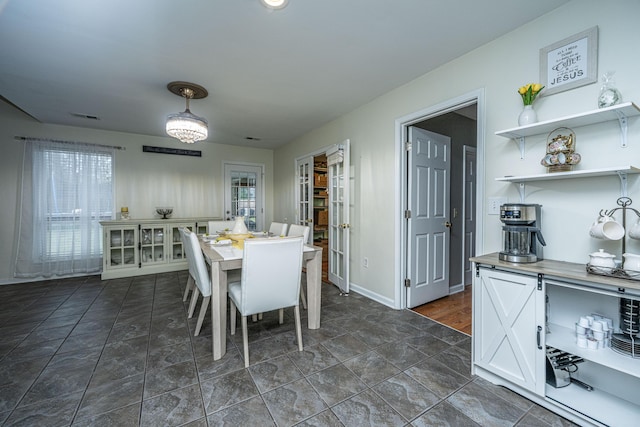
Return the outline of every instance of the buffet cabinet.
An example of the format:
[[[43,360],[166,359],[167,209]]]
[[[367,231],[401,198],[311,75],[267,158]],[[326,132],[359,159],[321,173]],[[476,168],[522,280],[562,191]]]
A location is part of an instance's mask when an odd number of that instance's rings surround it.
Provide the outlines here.
[[[621,301],[640,301],[640,283],[623,279],[603,278],[587,274],[584,265],[545,260],[522,267],[497,260],[497,255],[474,258],[475,272],[473,288],[473,328],[472,345],[473,373],[499,385],[504,386],[581,425],[608,426],[636,426],[640,417],[640,355],[617,351],[610,347],[596,349],[579,346],[576,337],[576,323],[583,316],[601,316],[613,320],[613,331],[620,331],[622,322],[620,313]],[[576,380],[563,384],[554,383],[554,371],[547,357],[547,350],[558,351],[578,358],[579,362],[569,368],[572,372],[569,376]],[[536,264],[552,265],[550,270]]]
[[[208,232],[208,220],[220,220],[220,218],[197,218],[195,219],[178,219],[124,220],[104,221],[100,222],[103,228],[103,262],[102,279],[108,279],[183,270],[188,268],[179,228],[185,227],[199,234]]]

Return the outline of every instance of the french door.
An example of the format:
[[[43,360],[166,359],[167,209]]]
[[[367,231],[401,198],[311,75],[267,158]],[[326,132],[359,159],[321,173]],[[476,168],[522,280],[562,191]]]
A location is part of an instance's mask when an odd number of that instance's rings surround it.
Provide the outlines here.
[[[349,139],[341,144],[335,146],[327,151],[329,210],[329,218],[328,277],[330,281],[338,286],[342,293],[348,294],[350,289],[349,270],[349,237],[350,233],[349,212],[349,188],[350,184],[349,167],[350,163],[349,154]]]
[[[312,201],[313,193],[313,172],[314,160],[312,155],[301,159],[297,163],[297,174],[296,172],[297,186],[296,192],[297,200],[297,221],[299,225],[310,226],[313,230],[313,205]],[[313,237],[313,232],[309,234]]]
[[[224,164],[225,182],[225,192],[224,219],[229,220],[233,219],[237,216],[244,216],[246,225],[249,230],[261,230],[264,228],[263,219],[264,212],[263,197],[263,186],[262,182],[263,170],[261,166],[252,165],[232,164]]]

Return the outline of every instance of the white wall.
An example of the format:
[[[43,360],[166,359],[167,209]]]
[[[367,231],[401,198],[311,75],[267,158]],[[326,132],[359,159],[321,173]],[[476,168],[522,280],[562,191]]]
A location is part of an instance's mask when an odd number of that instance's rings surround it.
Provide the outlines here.
[[[208,217],[219,217],[223,215],[224,179],[222,166],[224,161],[264,164],[265,168],[264,184],[266,189],[265,198],[266,213],[265,218],[268,223],[273,215],[273,150],[245,148],[204,142],[192,145],[183,144],[174,139],[42,124],[0,101],[0,142],[2,149],[0,160],[0,193],[1,207],[0,235],[3,241],[0,247],[0,283],[13,283],[13,266],[15,250],[18,190],[24,143],[14,140],[15,136],[38,137],[122,146],[127,150],[116,150],[115,167],[115,207],[128,206],[132,218],[153,218],[156,206],[174,206],[173,218]],[[191,157],[175,155],[143,153],[142,145],[200,150],[203,157]]]
[[[516,89],[524,84],[539,81],[539,49],[596,25],[599,29],[598,76],[608,70],[616,70],[616,82],[625,100],[640,102],[640,57],[637,53],[640,43],[640,33],[636,29],[640,6],[638,0],[622,0],[605,4],[594,0],[576,0],[381,97],[277,150],[275,154],[274,184],[280,189],[275,197],[275,217],[294,217],[294,158],[324,146],[350,139],[352,150],[352,171],[354,178],[351,214],[351,282],[382,301],[393,300],[397,280],[394,276],[394,240],[401,237],[394,235],[394,176],[396,172],[394,124],[396,119],[479,89],[485,90],[485,175],[483,181],[485,197],[506,196],[513,202],[519,201],[516,185],[494,181],[499,176],[544,173],[539,163],[545,152],[546,135],[528,139],[526,159],[521,160],[516,144],[504,138],[495,136],[496,131],[517,126],[517,117],[523,105]],[[601,208],[614,208],[620,190],[618,177],[580,179],[529,184],[527,202],[543,204],[543,232],[548,244],[544,254],[547,258],[583,263],[588,262],[588,254],[599,247],[620,254],[620,243],[603,243],[589,238],[587,230]],[[629,120],[629,147],[621,149],[616,123],[574,129],[577,135],[577,150],[583,157],[583,169],[630,164],[640,165],[640,119]],[[600,83],[589,85],[536,100],[535,106],[540,121],[595,109]],[[497,251],[501,248],[501,224],[497,216],[484,215],[484,247],[480,248],[479,254]],[[632,176],[629,181],[629,195],[636,198],[636,207],[640,208],[640,178]],[[369,257],[369,269],[362,268],[361,259]],[[640,254],[640,245],[633,243],[629,249]],[[478,206],[484,212],[486,205],[482,200]]]

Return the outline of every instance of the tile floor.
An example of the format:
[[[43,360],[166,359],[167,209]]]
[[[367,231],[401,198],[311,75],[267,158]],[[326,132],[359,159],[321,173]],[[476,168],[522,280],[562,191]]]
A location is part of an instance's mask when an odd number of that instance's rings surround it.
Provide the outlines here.
[[[470,337],[407,310],[392,310],[355,293],[343,298],[332,285],[323,286],[322,327],[318,330],[303,329],[304,352],[297,352],[291,312],[283,325],[278,325],[276,312],[250,326],[250,368],[243,368],[241,331],[235,337],[228,336],[227,355],[215,363],[211,356],[211,327],[206,320],[200,337],[194,337],[195,319],[186,319],[186,305],[181,299],[187,272],[181,272],[105,281],[96,276],[16,285],[0,286],[0,424],[7,426],[294,426],[446,426],[526,426],[571,425],[567,421],[513,393],[470,375]]]

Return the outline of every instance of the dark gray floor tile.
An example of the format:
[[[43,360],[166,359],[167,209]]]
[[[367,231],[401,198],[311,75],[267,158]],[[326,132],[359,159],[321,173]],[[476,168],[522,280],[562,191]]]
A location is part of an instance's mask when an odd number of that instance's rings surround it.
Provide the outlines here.
[[[578,425],[536,404],[533,404],[527,415],[532,415],[535,419],[541,420],[542,422],[554,427],[574,427]]]
[[[88,384],[97,361],[98,353],[67,353],[55,356],[43,371],[25,396],[20,406],[31,404],[37,402],[80,391],[84,391]]]
[[[76,419],[86,418],[90,418],[95,415],[111,411],[118,408],[141,402],[143,386],[144,376],[140,373],[139,375],[113,381],[106,383],[95,384],[92,382],[87,389],[79,409]]]
[[[230,427],[243,426],[275,426],[275,423],[261,396],[257,396],[214,413],[207,417],[210,426]]]
[[[258,390],[247,370],[243,369],[223,376],[203,381],[201,381],[202,394],[207,415],[211,414],[220,410],[258,395]]]
[[[484,379],[479,377],[474,377],[473,382],[508,402],[518,407],[524,411],[531,409],[534,404],[529,400],[510,390],[506,388],[501,386],[495,385]]]
[[[0,387],[0,412],[13,410],[18,404],[25,394],[31,385],[32,381],[24,381],[16,383],[11,383],[1,386]]]
[[[176,389],[185,387],[199,382],[194,360],[190,360],[176,364],[157,370],[148,370],[145,377],[144,394],[145,399]]]
[[[318,372],[308,377],[310,383],[326,403],[330,406],[349,398],[367,388],[366,384],[361,381],[348,369],[344,365],[339,364]]]
[[[306,379],[301,379],[268,392],[262,396],[270,412],[274,418],[278,426],[290,426],[324,411],[327,407],[318,394]]]
[[[303,352],[292,352],[287,355],[303,373],[305,375],[309,375],[315,372],[322,370],[339,363],[340,361],[334,356],[322,345],[317,345],[315,346],[305,347]]]
[[[3,426],[63,426],[71,424],[73,417],[82,397],[83,391],[73,393],[55,395],[53,398],[39,401],[36,404],[21,406],[14,410]]]
[[[403,370],[424,360],[427,356],[415,348],[406,344],[405,342],[399,341],[384,344],[375,348],[375,352],[379,354],[394,365]]]
[[[443,401],[413,421],[410,425],[417,427],[479,427],[481,426],[447,403]]]
[[[410,345],[418,350],[428,356],[433,356],[450,347],[450,344],[426,332],[425,334],[405,340],[406,344]]]
[[[296,427],[343,427],[344,425],[333,412],[329,409],[322,412],[296,425]]]
[[[465,377],[471,379],[471,354],[457,346],[452,346],[447,349],[433,356],[433,359],[438,361]]]
[[[448,396],[449,394],[463,386],[469,380],[437,361],[428,358],[427,360],[411,367],[405,371],[405,373],[422,384],[441,398]]]
[[[94,427],[98,426],[103,427],[135,427],[139,426],[140,417],[141,403],[137,403],[125,407],[116,409],[112,411],[82,419],[76,419],[72,425],[75,427]]]
[[[345,360],[363,353],[369,350],[367,345],[350,334],[345,334],[324,342],[321,345],[331,352],[338,360],[343,361]]]
[[[512,426],[524,415],[525,411],[506,401],[500,398],[486,389],[472,382],[456,392],[447,399],[447,402],[476,422],[482,425],[501,426]]]
[[[232,346],[231,348],[227,347],[227,352],[220,360],[214,361],[211,354],[201,357],[196,360],[200,381],[206,380],[225,375],[240,370],[244,369],[244,362],[238,350]]]
[[[332,410],[344,425],[349,426],[402,426],[406,424],[406,420],[402,417],[390,406],[379,397],[370,391],[365,391],[333,407]]]
[[[550,425],[537,418],[529,413],[528,413],[515,425],[518,427],[550,427]]]
[[[400,372],[400,369],[393,365],[383,357],[374,351],[370,351],[343,362],[344,366],[354,372],[359,379],[369,386],[372,386]]]
[[[47,341],[35,342],[29,342],[25,341],[19,345],[13,348],[13,350],[6,356],[13,359],[22,358],[47,357],[53,356],[62,344],[65,338],[61,338]]]
[[[451,345],[457,344],[463,341],[469,336],[452,328],[439,324],[437,324],[429,329],[429,333],[446,342]]]
[[[102,332],[79,335],[74,335],[67,338],[57,352],[62,353],[88,350],[93,349],[102,349],[106,341],[110,331],[102,331]]]
[[[440,398],[424,386],[405,374],[402,373],[379,384],[372,389],[378,395],[406,419],[410,420],[416,417],[439,402]]]
[[[175,345],[150,349],[148,354],[147,369],[152,370],[162,369],[168,366],[178,363],[194,359],[194,356],[190,346],[180,345]],[[211,338],[209,338],[209,358],[211,353]]]
[[[303,376],[301,372],[289,358],[285,356],[281,356],[267,361],[256,364],[252,364],[248,369],[261,394],[265,392],[298,379]]]
[[[152,426],[152,427],[169,425],[174,426],[182,425],[199,419],[204,417],[204,410],[202,400],[202,396],[199,386],[196,384],[191,386],[171,391],[148,400],[143,400],[140,423],[141,426]]]

